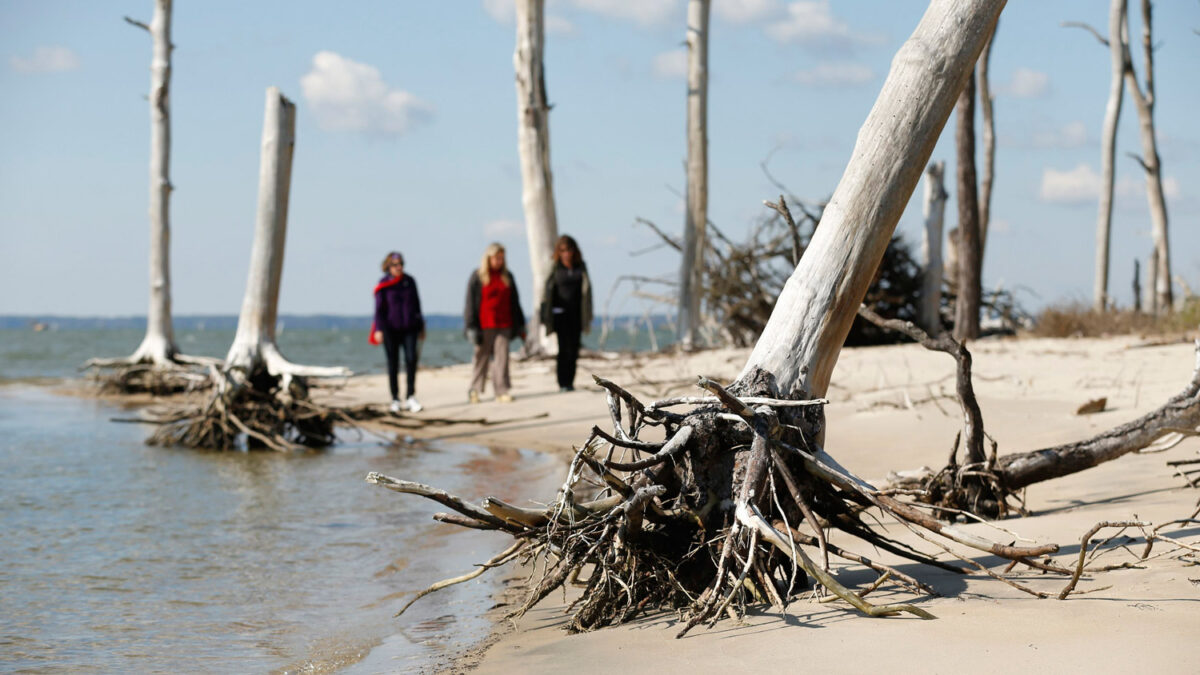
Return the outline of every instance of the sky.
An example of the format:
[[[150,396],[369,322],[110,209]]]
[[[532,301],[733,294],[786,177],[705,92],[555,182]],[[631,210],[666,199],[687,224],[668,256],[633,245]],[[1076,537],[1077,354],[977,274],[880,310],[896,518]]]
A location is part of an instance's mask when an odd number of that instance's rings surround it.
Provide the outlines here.
[[[299,0],[175,0],[171,97],[171,281],[174,314],[237,314],[244,293],[254,224],[265,90],[274,85],[297,104],[297,132],[280,313],[369,315],[380,262],[389,250],[403,251],[427,313],[460,313],[468,276],[491,240],[504,244],[528,313],[532,288],[521,200],[512,55],[515,38],[511,0],[362,0],[340,3]],[[148,298],[149,35],[122,19],[151,20],[152,0],[0,0],[0,314],[145,315]],[[684,62],[685,0],[548,0],[545,66],[559,231],[578,239],[593,280],[597,314],[644,312],[623,275],[675,277],[679,257],[636,219],[645,218],[670,233],[682,232],[686,125]],[[817,202],[832,194],[895,54],[928,7],[918,0],[714,0],[710,40],[709,143],[709,217],[728,237],[742,239],[779,193],[762,167],[795,194]],[[990,61],[998,141],[992,220],[983,274],[985,288],[1009,288],[1026,308],[1091,299],[1102,121],[1110,77],[1107,49],[1083,29],[1062,27],[1063,21],[1085,21],[1107,34],[1107,3],[1100,0],[1010,0],[1001,18]],[[1200,291],[1200,129],[1194,113],[1200,109],[1200,1],[1159,0],[1154,17],[1158,132],[1169,216],[1173,273]],[[1152,246],[1142,170],[1126,153],[1140,154],[1135,107],[1127,92],[1119,134],[1110,291],[1120,305],[1130,304],[1133,259],[1145,265]],[[897,229],[918,252],[922,229],[920,185]],[[953,115],[933,154],[954,175]],[[946,229],[957,219],[951,182]],[[1133,11],[1130,35],[1141,36],[1140,13]]]

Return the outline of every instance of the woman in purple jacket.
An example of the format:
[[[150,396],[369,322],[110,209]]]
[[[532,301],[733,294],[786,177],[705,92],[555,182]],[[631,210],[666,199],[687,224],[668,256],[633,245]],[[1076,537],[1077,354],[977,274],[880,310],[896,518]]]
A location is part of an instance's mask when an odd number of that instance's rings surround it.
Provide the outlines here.
[[[400,252],[389,252],[381,265],[385,275],[374,289],[375,305],[374,321],[368,341],[374,345],[383,344],[387,360],[389,384],[392,401],[390,410],[395,413],[405,409],[411,412],[419,412],[424,408],[415,398],[415,380],[418,357],[418,342],[425,339],[425,326],[415,280],[404,273],[404,261]],[[402,404],[398,395],[398,377],[399,351],[403,347],[406,374],[407,394],[406,401]]]

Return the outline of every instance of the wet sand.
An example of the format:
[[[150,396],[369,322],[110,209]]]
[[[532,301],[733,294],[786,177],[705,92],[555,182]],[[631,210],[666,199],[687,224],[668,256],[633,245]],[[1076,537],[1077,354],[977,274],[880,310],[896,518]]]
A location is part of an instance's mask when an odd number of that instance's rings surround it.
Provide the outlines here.
[[[762,607],[741,625],[726,619],[676,640],[677,616],[667,613],[652,614],[630,625],[572,636],[563,633],[562,596],[555,593],[487,647],[456,666],[488,673],[571,671],[578,672],[739,672],[754,668],[800,668],[860,673],[881,668],[941,672],[1005,672],[1017,669],[1106,672],[1135,668],[1164,673],[1196,671],[1191,641],[1200,631],[1200,568],[1165,554],[1138,567],[1084,576],[1070,600],[1038,599],[981,574],[959,576],[899,560],[836,533],[833,541],[896,567],[936,587],[942,597],[917,600],[940,619],[927,621],[906,617],[868,619],[839,603],[816,603],[803,594],[783,612]],[[975,384],[988,433],[998,442],[1000,454],[1028,451],[1091,436],[1155,409],[1186,385],[1197,362],[1192,343],[1146,345],[1137,338],[1065,340],[1020,339],[986,340],[974,344]],[[590,371],[623,385],[646,400],[694,392],[697,374],[727,382],[736,376],[748,353],[719,349],[682,358],[661,356],[582,361],[577,392],[560,394],[554,384],[553,361],[514,364],[514,404],[466,403],[467,366],[422,371],[417,384],[426,410],[415,417],[467,419],[477,422],[412,429],[411,436],[566,453],[585,440],[592,425],[611,426],[603,390],[583,380]],[[949,356],[911,345],[844,350],[829,390],[827,450],[847,468],[871,482],[883,482],[889,471],[943,466],[961,422],[953,391],[953,364]],[[1158,523],[1190,516],[1200,492],[1187,486],[1165,462],[1198,457],[1200,439],[1190,438],[1164,452],[1133,454],[1072,476],[1030,487],[1025,496],[1032,515],[999,523],[1008,533],[983,524],[965,524],[967,530],[1001,541],[1024,539],[1061,545],[1056,561],[1072,564],[1078,553],[1080,537],[1098,522],[1137,519]],[[332,396],[335,401],[386,401],[384,378],[363,376]],[[1054,596],[1067,582],[1059,577],[1024,573],[1019,582]],[[1105,553],[1102,563],[1134,562],[1144,545],[1139,539]],[[859,565],[833,564],[844,584],[865,584],[874,577]],[[1101,396],[1109,399],[1105,413],[1076,416],[1079,405]],[[1200,527],[1193,523],[1168,532],[1184,543],[1200,541]],[[885,587],[872,596],[876,602],[911,600],[911,596]],[[890,525],[887,532],[928,551],[931,546]],[[1003,563],[985,556],[977,559],[999,572]]]

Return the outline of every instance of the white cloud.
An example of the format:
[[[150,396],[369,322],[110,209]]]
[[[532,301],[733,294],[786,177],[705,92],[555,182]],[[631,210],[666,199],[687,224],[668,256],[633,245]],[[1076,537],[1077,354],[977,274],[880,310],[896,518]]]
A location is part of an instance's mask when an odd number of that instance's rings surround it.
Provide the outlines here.
[[[656,76],[665,79],[686,78],[688,67],[688,54],[686,49],[677,49],[656,55],[653,66],[653,71]]]
[[[1010,81],[998,88],[1000,92],[1016,98],[1042,98],[1050,92],[1050,79],[1047,73],[1021,67],[1014,72]]]
[[[1070,171],[1059,171],[1049,168],[1044,169],[1041,183],[1040,198],[1046,202],[1076,205],[1094,202],[1098,198],[1102,178],[1088,164],[1080,164]]]
[[[496,22],[506,25],[512,25],[515,21],[515,0],[482,0],[484,11]],[[575,26],[571,21],[558,15],[546,14],[544,18],[545,30],[548,34],[563,35],[571,35],[575,33]]]
[[[765,30],[770,37],[780,42],[792,42],[809,46],[826,48],[835,47],[845,48],[858,43],[872,43],[880,41],[877,37],[854,33],[846,22],[833,16],[829,0],[801,0],[788,4],[785,18],[767,25]]]
[[[556,15],[547,15],[545,18],[545,29],[548,34],[559,35],[573,35],[575,32],[575,27],[573,23],[567,19]]]
[[[1034,148],[1063,149],[1078,148],[1086,145],[1088,141],[1087,129],[1085,124],[1081,121],[1072,121],[1056,129],[1044,129],[1034,131],[1030,140]]]
[[[871,81],[874,77],[874,72],[867,66],[862,64],[849,62],[822,62],[812,68],[796,72],[793,76],[793,80],[801,84],[819,87],[838,87],[859,85]]]
[[[1127,200],[1134,204],[1146,204],[1146,184],[1144,175],[1128,176],[1118,179],[1114,188],[1117,198],[1123,201]],[[1182,193],[1178,180],[1172,176],[1164,176],[1163,181],[1163,191],[1165,199],[1172,200],[1180,198]]]
[[[398,135],[407,132],[414,125],[428,120],[432,113],[432,106],[406,91],[389,87],[383,80],[378,69],[367,64],[359,63],[330,51],[321,51],[314,56],[312,69],[301,78],[302,93],[314,113],[321,128],[332,131],[350,131]]]
[[[80,64],[78,57],[70,48],[59,46],[44,46],[35,48],[31,56],[27,57],[12,56],[9,61],[11,70],[23,73],[44,73],[69,71],[79,68]]]
[[[580,9],[612,18],[632,20],[643,25],[661,24],[674,13],[678,5],[677,0],[570,0],[572,5]]]
[[[778,14],[783,6],[781,0],[714,0],[713,10],[720,18],[733,23],[745,23],[755,21],[770,16]]]
[[[992,219],[988,226],[989,237],[992,233],[999,234],[1008,234],[1011,230],[1011,225],[1009,221],[1005,219]]]
[[[488,222],[483,225],[483,232],[486,237],[492,239],[502,239],[511,236],[519,235],[524,233],[525,228],[523,222],[504,219],[499,219]]]

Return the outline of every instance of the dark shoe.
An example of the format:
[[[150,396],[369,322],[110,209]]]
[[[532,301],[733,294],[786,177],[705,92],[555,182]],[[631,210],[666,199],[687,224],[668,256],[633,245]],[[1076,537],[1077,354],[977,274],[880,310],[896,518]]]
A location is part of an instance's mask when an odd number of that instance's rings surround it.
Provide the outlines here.
[[[573,386],[563,386],[559,389],[560,393],[572,392],[575,390]]]

